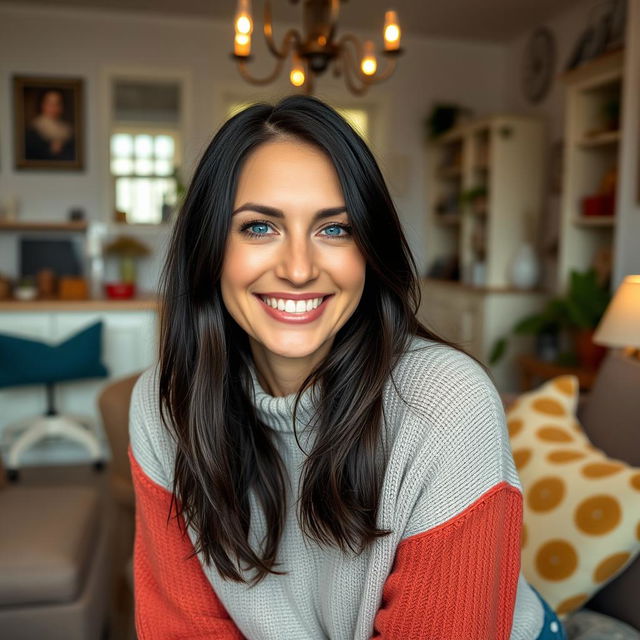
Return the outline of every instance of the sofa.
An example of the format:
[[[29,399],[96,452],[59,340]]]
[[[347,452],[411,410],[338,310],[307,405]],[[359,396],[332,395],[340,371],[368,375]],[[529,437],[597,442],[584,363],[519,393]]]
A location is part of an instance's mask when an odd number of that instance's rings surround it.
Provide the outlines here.
[[[588,393],[581,392],[576,414],[579,424],[593,446],[615,460],[622,461],[636,468],[640,467],[640,361],[629,358],[621,350],[611,350],[600,367],[594,385]],[[576,612],[568,615],[564,622],[570,639],[591,640],[640,640],[640,555],[619,574],[602,588]],[[506,411],[519,397],[512,393],[502,393],[502,398]],[[638,499],[637,512],[640,521],[640,499]]]
[[[99,640],[107,630],[111,557],[112,523],[109,493],[105,490],[104,473],[97,473],[90,465],[75,465],[71,467],[23,467],[18,484],[6,483],[0,489],[0,624],[0,637],[10,640]],[[4,472],[0,463],[0,478],[4,479]]]

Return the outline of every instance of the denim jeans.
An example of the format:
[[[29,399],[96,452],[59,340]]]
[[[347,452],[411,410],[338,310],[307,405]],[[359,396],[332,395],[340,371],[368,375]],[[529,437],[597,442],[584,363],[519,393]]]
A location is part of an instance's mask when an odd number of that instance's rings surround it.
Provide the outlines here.
[[[535,640],[567,640],[567,636],[561,621],[559,619],[556,614],[536,589],[531,585],[530,585],[532,589],[536,594],[540,600],[544,609],[544,619],[541,631]]]

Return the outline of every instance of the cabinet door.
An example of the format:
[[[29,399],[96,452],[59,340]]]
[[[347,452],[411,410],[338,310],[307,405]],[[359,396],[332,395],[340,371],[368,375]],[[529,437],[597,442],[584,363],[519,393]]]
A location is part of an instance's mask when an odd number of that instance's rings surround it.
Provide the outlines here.
[[[482,333],[483,305],[481,299],[461,289],[457,289],[453,287],[431,286],[427,284],[422,288],[422,303],[420,309],[419,318],[423,321],[440,336],[448,340],[455,342],[478,357],[483,356]]]

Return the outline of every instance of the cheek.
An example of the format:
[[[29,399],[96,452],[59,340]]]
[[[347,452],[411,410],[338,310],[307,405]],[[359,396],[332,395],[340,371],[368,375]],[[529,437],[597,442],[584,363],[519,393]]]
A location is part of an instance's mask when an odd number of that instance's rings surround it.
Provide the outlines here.
[[[258,276],[259,270],[264,261],[260,257],[259,252],[253,251],[248,247],[237,244],[231,243],[227,248],[223,265],[222,278],[223,282],[229,287],[242,286],[249,283]]]
[[[332,266],[335,280],[345,289],[358,291],[363,289],[366,270],[366,262],[363,256],[358,249],[354,248],[354,251],[344,252],[340,259],[333,261]]]

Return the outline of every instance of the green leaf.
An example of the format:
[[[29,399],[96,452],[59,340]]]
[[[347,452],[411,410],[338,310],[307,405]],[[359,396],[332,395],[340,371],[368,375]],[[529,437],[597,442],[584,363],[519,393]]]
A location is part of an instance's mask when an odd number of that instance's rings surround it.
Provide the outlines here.
[[[495,342],[490,355],[489,362],[490,365],[494,365],[501,359],[504,354],[506,350],[507,345],[507,341],[505,337],[502,337]]]

